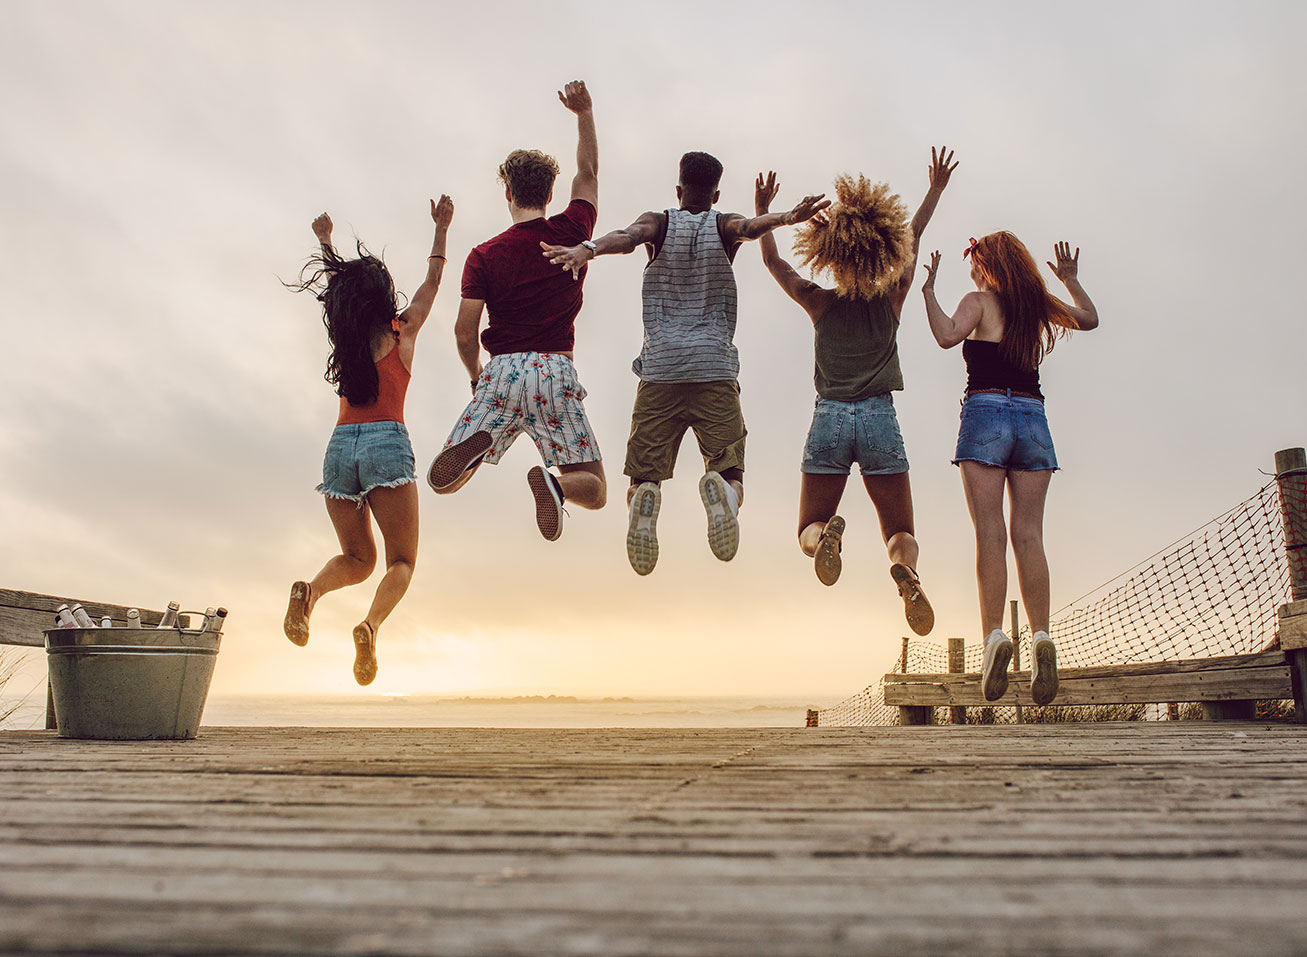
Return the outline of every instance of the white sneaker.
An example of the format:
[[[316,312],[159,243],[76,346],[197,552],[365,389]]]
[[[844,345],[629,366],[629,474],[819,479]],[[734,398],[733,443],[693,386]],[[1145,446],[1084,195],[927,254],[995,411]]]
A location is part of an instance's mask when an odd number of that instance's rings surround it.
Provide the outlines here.
[[[1034,633],[1031,643],[1031,698],[1036,705],[1047,705],[1055,698],[1059,685],[1056,646],[1047,632],[1039,631]]]
[[[722,561],[729,561],[736,555],[739,543],[739,528],[737,519],[738,499],[734,490],[716,471],[709,471],[700,479],[699,488],[701,500],[706,510],[708,523],[707,534],[710,547],[714,555]]]
[[[658,556],[658,543],[656,535],[656,523],[661,503],[661,490],[657,483],[645,482],[636,487],[631,499],[626,543],[629,562],[638,575],[648,575],[655,567]]]
[[[564,511],[563,506],[564,497],[557,478],[540,466],[533,466],[527,473],[528,484],[535,500],[537,526],[543,537],[549,541],[556,541],[561,535]]]
[[[1013,655],[1013,642],[1001,629],[995,629],[985,639],[982,676],[982,692],[986,701],[997,701],[1006,693],[1008,686],[1008,675],[1007,670]]]

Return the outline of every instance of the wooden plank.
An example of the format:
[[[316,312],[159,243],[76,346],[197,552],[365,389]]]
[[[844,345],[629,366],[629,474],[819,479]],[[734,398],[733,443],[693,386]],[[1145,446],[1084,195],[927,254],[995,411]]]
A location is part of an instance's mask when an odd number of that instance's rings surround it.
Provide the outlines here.
[[[1282,614],[1279,620],[1279,639],[1281,649],[1285,651],[1307,649],[1307,614],[1288,616]],[[1294,603],[1297,604],[1307,604],[1307,602]]]
[[[110,616],[116,625],[126,625],[127,606],[4,589],[0,589],[0,644],[39,647],[44,647],[43,630],[53,627],[56,609],[62,604],[80,602],[97,622],[104,616]],[[162,617],[162,612],[140,608],[143,625],[156,625]],[[190,625],[188,617],[183,625]]]
[[[1087,676],[1077,673],[1085,669],[1059,669],[1060,687],[1054,703],[1058,705],[1085,705],[1276,699],[1292,698],[1293,689],[1287,665],[1265,663],[1222,669],[1207,668],[1186,670],[1170,673],[1151,670],[1145,673]],[[998,701],[986,701],[980,689],[980,675],[897,675],[895,682],[886,681],[884,688],[885,704],[898,706],[1011,705],[1031,702],[1029,672],[1015,672],[1010,675],[1008,692]]]
[[[1107,678],[1125,675],[1158,675],[1223,670],[1251,665],[1284,665],[1285,659],[1282,650],[1270,650],[1250,654],[1164,661],[1129,663],[1116,665],[1073,668],[1059,667],[1059,676],[1072,675],[1084,678]],[[910,683],[923,677],[931,680],[959,677],[948,673],[907,673],[892,672],[884,676],[885,683]],[[967,677],[978,677],[978,673],[967,673]]]

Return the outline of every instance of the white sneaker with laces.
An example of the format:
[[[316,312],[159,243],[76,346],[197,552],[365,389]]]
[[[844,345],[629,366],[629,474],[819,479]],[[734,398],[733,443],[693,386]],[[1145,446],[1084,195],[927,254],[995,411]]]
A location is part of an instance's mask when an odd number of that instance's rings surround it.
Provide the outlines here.
[[[987,701],[996,701],[1003,697],[1008,687],[1008,675],[1007,670],[1012,658],[1014,646],[1011,639],[1000,629],[994,629],[985,639],[983,659],[982,682],[982,693]]]
[[[640,575],[648,575],[656,565],[658,554],[658,544],[656,532],[656,524],[661,502],[661,490],[657,483],[645,482],[636,487],[631,499],[626,541],[628,558],[633,569]]]
[[[719,560],[729,561],[736,555],[739,543],[739,528],[737,519],[738,505],[738,494],[718,472],[708,471],[701,479],[699,485],[700,498],[706,510],[708,525],[707,532],[708,542],[713,553]]]
[[[1034,632],[1031,643],[1031,697],[1036,705],[1047,705],[1055,698],[1059,685],[1056,647],[1050,636],[1044,631]]]

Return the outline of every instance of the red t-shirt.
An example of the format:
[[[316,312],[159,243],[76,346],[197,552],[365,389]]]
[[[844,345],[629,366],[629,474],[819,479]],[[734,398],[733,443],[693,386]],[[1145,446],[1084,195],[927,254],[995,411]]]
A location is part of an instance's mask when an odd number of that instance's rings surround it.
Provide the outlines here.
[[[582,287],[587,268],[583,266],[576,281],[569,272],[549,263],[540,249],[540,243],[571,246],[591,237],[598,216],[595,207],[586,200],[574,199],[559,215],[515,224],[500,234],[474,248],[466,259],[462,279],[462,298],[485,300],[490,321],[482,334],[482,344],[492,356],[516,352],[567,352],[574,347],[574,321],[582,305]]]

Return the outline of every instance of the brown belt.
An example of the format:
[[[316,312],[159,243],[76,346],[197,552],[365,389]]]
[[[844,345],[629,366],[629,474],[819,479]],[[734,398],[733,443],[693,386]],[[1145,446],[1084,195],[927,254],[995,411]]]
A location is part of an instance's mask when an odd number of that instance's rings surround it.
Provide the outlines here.
[[[1044,401],[1043,397],[1032,393],[1009,389],[995,388],[982,388],[976,389],[968,390],[967,395],[984,394],[996,394],[1005,395],[1011,397],[1019,397],[1033,399],[1042,402]]]

